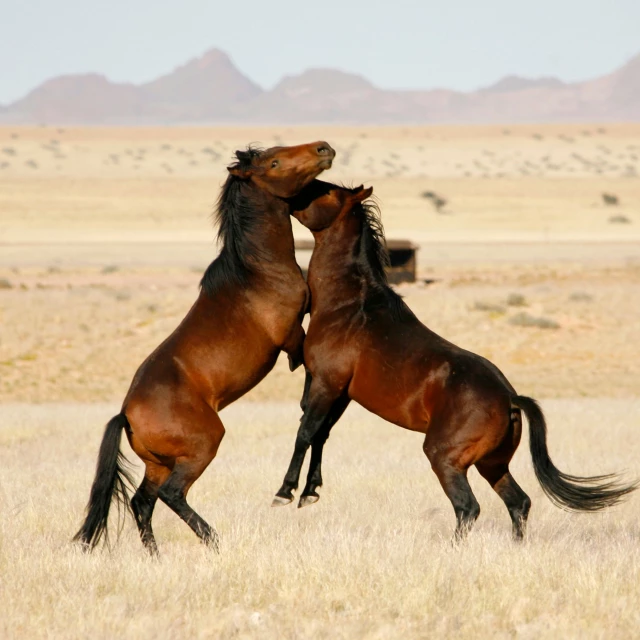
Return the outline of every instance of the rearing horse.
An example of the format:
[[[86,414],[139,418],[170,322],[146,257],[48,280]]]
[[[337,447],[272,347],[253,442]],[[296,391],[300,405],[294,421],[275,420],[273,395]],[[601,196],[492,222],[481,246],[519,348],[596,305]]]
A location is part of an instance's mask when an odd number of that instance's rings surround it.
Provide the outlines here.
[[[307,448],[312,447],[310,468],[299,506],[315,502],[319,497],[315,489],[322,485],[321,468],[322,449],[331,429],[351,400],[398,426],[425,434],[423,450],[453,506],[457,518],[456,539],[461,537],[470,529],[481,511],[467,480],[467,471],[473,464],[503,500],[512,518],[514,537],[522,539],[531,502],[509,472],[509,463],[521,439],[521,410],[528,417],[533,468],[544,491],[556,505],[573,510],[595,511],[613,505],[637,487],[621,485],[613,475],[584,478],[564,474],[554,466],[547,451],[545,418],[536,400],[519,395],[494,364],[445,340],[424,326],[395,292],[388,287],[385,271],[388,261],[378,209],[366,201],[373,189],[346,189],[316,180],[295,199],[291,214],[312,231],[316,241],[307,276],[311,294],[311,318],[303,348],[307,376],[302,404],[304,413],[296,439],[294,454],[283,484],[273,501],[275,506],[292,502]]]
[[[300,323],[308,305],[308,289],[295,259],[289,203],[286,199],[296,195],[322,171],[331,167],[335,152],[325,141],[292,147],[276,147],[263,151],[252,149],[236,153],[237,162],[228,168],[229,174],[217,204],[218,237],[222,244],[219,256],[208,267],[202,279],[200,296],[176,330],[145,360],[136,373],[119,414],[109,421],[103,438],[85,520],[75,538],[91,550],[106,531],[111,500],[114,494],[120,506],[129,507],[126,482],[130,482],[119,447],[123,429],[131,446],[146,466],[144,479],[130,502],[143,544],[152,553],[158,552],[150,521],[158,497],[191,527],[201,540],[218,548],[218,535],[186,502],[187,493],[215,456],[225,431],[218,412],[260,382],[272,369],[281,350],[287,352],[292,370],[301,364],[304,331]]]

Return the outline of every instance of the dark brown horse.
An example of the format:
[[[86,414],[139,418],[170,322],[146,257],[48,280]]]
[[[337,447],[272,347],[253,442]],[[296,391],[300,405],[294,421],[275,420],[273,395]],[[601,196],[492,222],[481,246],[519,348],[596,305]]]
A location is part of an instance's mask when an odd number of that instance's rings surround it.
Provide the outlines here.
[[[222,245],[219,256],[208,267],[202,279],[200,296],[177,329],[145,360],[136,373],[119,414],[109,421],[103,438],[85,520],[75,539],[92,549],[106,531],[112,496],[133,512],[142,541],[152,554],[157,551],[150,520],[158,497],[191,527],[203,542],[218,546],[218,535],[186,502],[187,493],[215,456],[225,431],[218,412],[260,382],[272,369],[281,350],[287,353],[292,371],[302,363],[303,330],[300,322],[308,306],[308,290],[295,259],[289,203],[286,199],[295,195],[324,170],[330,168],[335,152],[325,141],[298,146],[236,152],[237,162],[228,168],[229,173],[217,206],[218,237]],[[127,492],[128,477],[119,447],[123,429],[132,448],[145,464],[145,476],[129,504]]]
[[[321,468],[322,449],[331,428],[352,400],[395,425],[426,434],[423,449],[455,511],[457,520],[456,539],[465,535],[481,511],[467,480],[467,470],[473,464],[503,500],[511,516],[515,538],[522,539],[531,501],[509,473],[509,464],[521,438],[521,410],[526,414],[530,427],[530,446],[535,472],[544,491],[554,503],[567,509],[593,511],[613,505],[636,487],[620,485],[613,475],[584,478],[564,474],[554,466],[547,451],[545,418],[535,400],[519,395],[501,372],[488,360],[448,342],[424,326],[395,292],[388,287],[385,272],[388,258],[385,247],[383,231],[375,205],[363,203],[373,190],[360,188],[351,190],[316,181],[295,199],[292,214],[314,233],[315,245],[307,276],[311,294],[311,317],[303,350],[307,375],[302,405],[304,412],[296,439],[294,455],[274,505],[291,503],[306,452],[312,446],[310,468],[299,506],[315,502],[319,497],[315,489],[322,485]]]

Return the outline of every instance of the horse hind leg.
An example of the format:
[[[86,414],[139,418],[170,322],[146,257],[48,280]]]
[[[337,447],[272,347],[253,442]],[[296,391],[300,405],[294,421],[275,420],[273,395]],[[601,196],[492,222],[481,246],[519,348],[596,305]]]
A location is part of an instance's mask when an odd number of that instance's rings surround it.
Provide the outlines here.
[[[445,463],[433,465],[433,469],[440,482],[442,487],[453,506],[457,523],[454,537],[454,541],[462,541],[468,535],[480,513],[480,507],[472,491],[467,478],[467,469],[454,468]]]
[[[159,554],[153,532],[151,522],[153,512],[158,496],[159,487],[166,479],[170,473],[169,469],[165,467],[147,462],[145,476],[140,486],[131,500],[131,505],[142,543],[152,556]]]
[[[461,464],[462,456],[450,451],[445,452],[436,446],[431,446],[425,437],[424,451],[442,487],[453,506],[457,523],[454,538],[456,542],[463,540],[472,528],[480,513],[480,507],[472,491],[467,478],[468,466]]]
[[[212,547],[215,551],[219,552],[219,534],[186,502],[186,496],[190,487],[199,477],[211,460],[211,458],[205,464],[199,463],[195,464],[190,461],[177,462],[167,479],[158,490],[158,497],[189,526],[205,545]]]
[[[510,474],[508,466],[519,444],[521,438],[522,424],[520,410],[512,409],[507,430],[502,440],[496,449],[488,453],[476,462],[476,467],[481,474],[505,503],[512,521],[514,539],[520,541],[524,539],[527,520],[531,505],[531,500]]]
[[[219,550],[219,537],[217,532],[187,503],[186,498],[188,491],[193,484],[201,475],[216,455],[219,446],[225,432],[224,427],[217,414],[213,414],[200,429],[200,437],[193,439],[189,445],[190,451],[176,458],[175,463],[167,479],[158,489],[158,497],[188,525],[205,545],[212,547],[217,553]]]
[[[481,475],[486,479],[505,504],[512,520],[513,536],[515,540],[522,541],[525,535],[527,519],[531,505],[531,501],[527,494],[520,487],[509,472],[508,463],[485,461],[476,462],[476,467]]]

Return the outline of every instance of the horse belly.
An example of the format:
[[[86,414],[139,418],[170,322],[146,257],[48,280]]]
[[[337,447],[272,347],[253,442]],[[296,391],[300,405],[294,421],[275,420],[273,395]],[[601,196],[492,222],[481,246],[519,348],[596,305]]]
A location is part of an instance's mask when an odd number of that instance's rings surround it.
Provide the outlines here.
[[[425,432],[428,426],[429,418],[425,411],[423,400],[423,390],[405,366],[398,370],[391,368],[388,363],[380,362],[368,363],[364,366],[357,366],[349,388],[349,396],[365,408],[391,423],[413,431]]]

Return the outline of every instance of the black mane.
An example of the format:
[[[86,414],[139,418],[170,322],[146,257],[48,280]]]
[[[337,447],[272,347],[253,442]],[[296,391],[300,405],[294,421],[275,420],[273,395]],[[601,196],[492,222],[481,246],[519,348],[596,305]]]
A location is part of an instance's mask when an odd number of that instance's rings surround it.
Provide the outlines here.
[[[390,260],[385,238],[383,225],[380,219],[380,211],[378,206],[375,202],[369,201],[357,205],[362,222],[362,229],[356,262],[361,274],[369,285],[365,305],[365,310],[372,310],[380,308],[388,308],[396,320],[403,320],[414,315],[400,296],[389,287],[386,269],[390,266]]]
[[[256,204],[252,201],[246,181],[229,173],[216,205],[215,223],[218,227],[217,240],[221,248],[219,255],[207,268],[199,284],[206,294],[212,296],[225,285],[246,286],[256,260],[260,259],[261,252],[253,233],[257,219]],[[261,150],[254,147],[248,147],[246,151],[236,151],[237,161],[228,167],[232,169],[242,169],[251,166],[253,159],[261,154]]]

